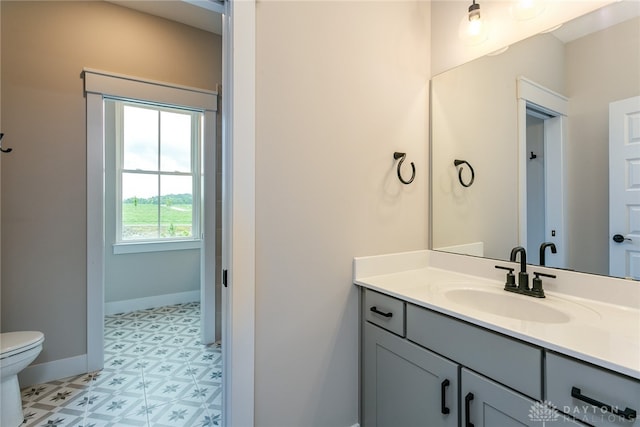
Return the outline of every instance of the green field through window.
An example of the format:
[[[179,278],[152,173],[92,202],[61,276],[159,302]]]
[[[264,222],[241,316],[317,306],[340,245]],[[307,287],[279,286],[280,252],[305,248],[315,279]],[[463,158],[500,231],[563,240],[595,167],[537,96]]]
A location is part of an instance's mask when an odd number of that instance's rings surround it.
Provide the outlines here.
[[[145,204],[129,202],[122,205],[122,231],[124,239],[139,239],[165,237],[192,237],[192,204],[173,204],[160,206],[160,221],[158,221],[158,204]],[[157,228],[160,223],[160,229]]]

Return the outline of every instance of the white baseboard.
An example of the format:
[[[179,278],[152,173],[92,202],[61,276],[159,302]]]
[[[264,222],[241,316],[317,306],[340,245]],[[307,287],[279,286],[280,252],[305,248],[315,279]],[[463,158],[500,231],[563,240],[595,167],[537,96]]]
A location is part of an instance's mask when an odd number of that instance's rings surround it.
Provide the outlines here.
[[[81,375],[87,372],[87,356],[84,354],[76,356],[29,366],[18,374],[19,383],[21,388],[74,376]]]
[[[105,315],[111,315],[121,313],[126,313],[134,311],[158,307],[175,304],[194,302],[200,301],[200,290],[195,290],[193,291],[189,291],[177,293],[154,296],[134,299],[110,302],[105,303]]]
[[[21,388],[87,373],[87,355],[85,354],[67,358],[28,366],[18,375]],[[106,303],[105,304],[105,315],[122,313],[180,303],[196,302],[200,300],[200,290],[177,293]]]

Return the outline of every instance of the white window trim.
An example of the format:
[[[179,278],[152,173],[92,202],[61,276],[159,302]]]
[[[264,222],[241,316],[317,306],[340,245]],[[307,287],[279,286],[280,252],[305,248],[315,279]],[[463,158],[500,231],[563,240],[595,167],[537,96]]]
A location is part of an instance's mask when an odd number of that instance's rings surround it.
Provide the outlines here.
[[[204,90],[187,86],[173,85],[166,83],[87,68],[83,68],[85,92],[102,95],[104,97],[112,97],[146,101],[154,103],[181,106],[190,109],[198,109],[208,111],[217,111],[217,92]]]
[[[123,242],[113,244],[113,254],[117,255],[122,254],[168,251],[183,250],[200,249],[202,246],[202,241],[199,239],[194,239],[192,240],[174,240],[152,241],[145,241]]]
[[[204,90],[187,86],[175,85],[157,81],[87,68],[83,68],[86,97],[99,96],[102,103],[105,98],[114,98],[122,100],[130,99],[136,101],[145,101],[154,104],[160,104],[176,106],[191,110],[198,109],[204,112],[203,121],[207,120],[207,112],[217,112],[217,92]],[[195,243],[177,242],[173,245],[168,245],[162,248],[158,245],[166,245],[171,240],[159,241],[148,242],[131,242],[118,242],[113,246],[114,254],[145,252],[168,250],[170,246],[175,246],[175,249],[191,249]],[[194,211],[194,221],[200,222],[199,208]],[[194,234],[194,241],[201,248],[200,238]],[[98,216],[93,217],[103,223],[102,213]],[[204,144],[215,144],[215,141],[205,141]],[[200,223],[198,234],[202,234],[202,227]],[[99,207],[104,208],[102,199]],[[104,136],[102,136],[102,145],[104,145]],[[99,128],[104,129],[104,122]],[[207,131],[202,138],[207,138]],[[144,250],[143,245],[149,245]]]
[[[182,241],[200,241],[203,230],[201,219],[202,191],[201,178],[203,173],[201,159],[206,137],[202,131],[206,118],[204,112],[191,108],[183,110],[191,116],[192,129],[191,152],[191,172],[148,171],[152,174],[160,176],[165,175],[188,176],[193,178],[192,192],[193,196],[192,208],[192,235],[186,238],[174,237],[161,237],[145,239],[131,239],[127,240],[122,238],[122,206],[120,202],[122,198],[122,172],[138,173],[138,171],[123,169],[122,133],[123,113],[124,106],[145,104],[155,111],[176,111],[176,107],[154,103],[113,97],[107,97],[115,102],[116,113],[115,118],[115,125],[118,131],[116,138],[116,192],[116,232],[114,248],[114,254],[163,251],[172,250],[170,246],[175,247],[175,250],[195,248],[194,246],[181,244],[163,246],[155,244]],[[134,243],[138,250],[128,249],[116,249],[116,246],[122,246]],[[147,249],[141,249],[144,244],[149,245]],[[194,143],[194,139],[200,142]],[[157,158],[160,159],[160,151]],[[208,142],[214,144],[213,140]]]

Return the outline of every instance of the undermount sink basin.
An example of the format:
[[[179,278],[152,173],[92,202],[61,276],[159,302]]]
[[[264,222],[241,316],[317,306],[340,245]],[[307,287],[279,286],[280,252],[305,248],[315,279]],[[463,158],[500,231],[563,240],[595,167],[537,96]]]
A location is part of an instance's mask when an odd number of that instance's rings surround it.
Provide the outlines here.
[[[541,299],[509,293],[505,291],[500,291],[466,288],[459,288],[444,291],[444,296],[452,302],[499,316],[527,321],[542,323],[565,323],[570,321],[572,317],[566,312],[557,308],[551,307],[547,299]],[[568,307],[569,312],[572,307]]]

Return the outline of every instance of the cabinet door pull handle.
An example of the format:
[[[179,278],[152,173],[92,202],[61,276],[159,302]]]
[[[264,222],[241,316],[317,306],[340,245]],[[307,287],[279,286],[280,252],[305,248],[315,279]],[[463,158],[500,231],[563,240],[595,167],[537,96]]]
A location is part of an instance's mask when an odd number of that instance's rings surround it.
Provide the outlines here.
[[[615,415],[620,416],[628,420],[632,420],[636,418],[637,412],[629,407],[625,408],[625,410],[621,411],[618,409],[599,401],[589,397],[582,394],[580,389],[574,386],[571,390],[571,396],[577,399],[609,412]]]
[[[393,313],[391,312],[383,312],[379,310],[378,310],[376,306],[374,306],[370,308],[370,311],[377,314],[387,318],[391,318],[393,315]]]
[[[444,414],[448,414],[450,413],[450,409],[446,406],[446,388],[450,385],[450,381],[446,378],[441,384],[441,413]]]
[[[470,422],[470,404],[471,402],[474,398],[474,394],[470,392],[465,396],[465,404],[464,408],[465,414],[465,427],[474,427],[474,424]]]

